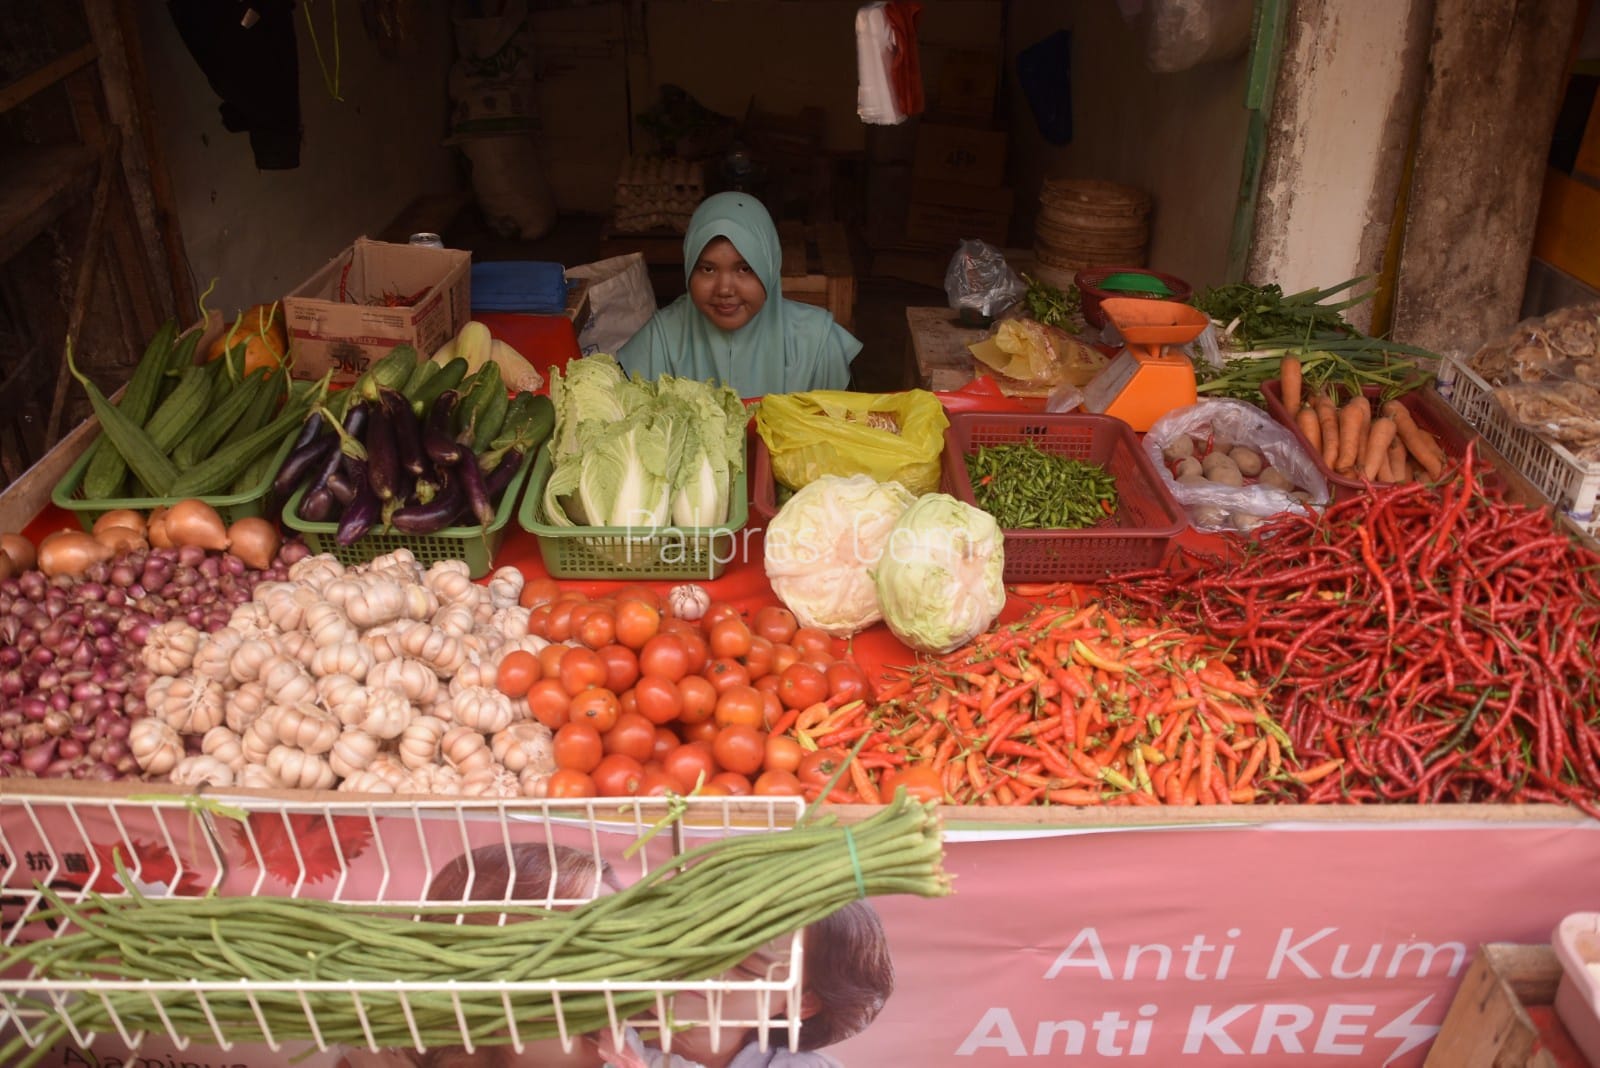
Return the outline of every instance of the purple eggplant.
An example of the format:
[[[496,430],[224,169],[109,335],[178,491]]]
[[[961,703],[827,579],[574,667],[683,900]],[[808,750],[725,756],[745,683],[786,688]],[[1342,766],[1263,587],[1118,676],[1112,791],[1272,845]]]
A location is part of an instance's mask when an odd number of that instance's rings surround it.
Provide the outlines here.
[[[305,476],[317,469],[337,453],[338,437],[330,430],[324,435],[313,439],[292,449],[274,478],[272,490],[279,500],[290,495]]]
[[[478,520],[480,524],[486,526],[493,521],[495,509],[476,456],[469,451],[452,470],[456,482],[460,484],[471,512]]]
[[[363,478],[354,488],[352,499],[346,504],[338,525],[336,540],[340,545],[347,546],[354,544],[367,534],[381,516],[382,503],[367,481]]]
[[[409,504],[392,512],[389,517],[389,525],[397,531],[407,534],[432,534],[452,525],[466,511],[466,496],[459,478],[454,478],[447,481],[427,504]]]
[[[346,441],[358,438],[367,420],[367,407],[357,403],[346,412],[342,425],[342,433],[335,431],[331,438],[337,445],[320,463],[312,468],[313,473],[299,512],[302,518],[315,522],[326,521],[331,515],[335,498],[327,485],[329,479],[347,460]],[[308,503],[312,514],[307,514]]]
[[[422,432],[422,442],[424,451],[434,462],[442,467],[459,463],[466,449],[452,436],[451,431],[453,413],[460,394],[455,390],[445,390],[435,401]]]
[[[499,463],[484,475],[485,486],[491,499],[495,498],[507,488],[519,470],[523,461],[522,453],[511,447],[503,453]]]
[[[400,496],[401,469],[396,450],[393,426],[387,412],[380,408],[373,411],[369,419],[364,439],[367,455],[369,484],[383,502],[389,502]]]
[[[413,412],[409,401],[399,392],[388,389],[382,389],[380,395],[391,425],[398,463],[402,469],[417,477],[424,475],[428,469],[427,461],[423,451],[421,425]]]

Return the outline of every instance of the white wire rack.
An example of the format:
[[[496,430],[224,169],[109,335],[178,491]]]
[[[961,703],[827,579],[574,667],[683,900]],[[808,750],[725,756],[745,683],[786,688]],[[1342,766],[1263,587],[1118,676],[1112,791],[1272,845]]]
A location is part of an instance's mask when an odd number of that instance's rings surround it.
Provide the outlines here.
[[[803,810],[799,799],[698,798],[474,801],[459,799],[293,801],[231,794],[67,796],[51,791],[33,795],[8,783],[0,804],[0,947],[62,936],[73,928],[37,918],[49,904],[41,885],[75,906],[94,893],[127,897],[125,880],[146,896],[195,895],[305,897],[354,905],[417,906],[470,901],[479,918],[504,923],[528,906],[574,908],[648,873],[699,838],[792,828]],[[109,1034],[136,1050],[149,1036],[162,1036],[181,1051],[195,1044],[229,1050],[238,1042],[264,1043],[272,1049],[403,1048],[422,1052],[441,1046],[436,1020],[444,1007],[458,1025],[460,1048],[506,1044],[521,1055],[543,1025],[568,1052],[584,1036],[568,1021],[584,1003],[592,1036],[596,1005],[602,1005],[606,1031],[619,1046],[632,1026],[670,1053],[675,1032],[704,1027],[713,1049],[736,1048],[753,1035],[764,1050],[785,1031],[791,1049],[799,1042],[802,940],[798,931],[746,966],[716,979],[688,982],[415,982],[400,974],[387,982],[278,982],[198,977],[184,981],[91,982],[44,979],[34,970],[0,976],[0,1044],[16,1032],[35,1050],[62,1023],[72,1041],[85,1048]],[[78,1023],[86,1001],[102,1010],[92,1031]],[[417,1022],[424,1016],[436,1022],[429,1039]],[[494,1006],[488,1027],[482,1014],[485,1003]]]

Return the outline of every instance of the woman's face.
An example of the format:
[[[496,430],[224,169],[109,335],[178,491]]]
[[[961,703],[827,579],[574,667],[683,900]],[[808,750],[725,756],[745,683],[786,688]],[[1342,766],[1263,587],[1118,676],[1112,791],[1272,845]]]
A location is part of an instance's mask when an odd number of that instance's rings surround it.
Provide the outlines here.
[[[755,271],[726,237],[716,237],[706,245],[695,264],[689,280],[689,294],[693,303],[707,319],[724,331],[735,331],[747,324],[762,308],[767,298],[765,288]]]

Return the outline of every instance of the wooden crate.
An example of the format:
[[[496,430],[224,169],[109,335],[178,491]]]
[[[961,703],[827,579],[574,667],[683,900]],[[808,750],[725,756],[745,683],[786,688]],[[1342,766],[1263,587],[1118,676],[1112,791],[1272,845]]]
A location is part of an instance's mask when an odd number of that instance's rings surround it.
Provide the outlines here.
[[[856,294],[856,279],[847,234],[842,224],[833,222],[810,225],[784,221],[778,226],[782,252],[782,288],[784,297],[827,308],[836,321],[847,330],[853,329]]]
[[[1563,970],[1550,946],[1493,943],[1481,946],[1451,1004],[1439,1032],[1429,1050],[1425,1068],[1585,1068],[1587,1063],[1556,1015],[1552,1005]]]

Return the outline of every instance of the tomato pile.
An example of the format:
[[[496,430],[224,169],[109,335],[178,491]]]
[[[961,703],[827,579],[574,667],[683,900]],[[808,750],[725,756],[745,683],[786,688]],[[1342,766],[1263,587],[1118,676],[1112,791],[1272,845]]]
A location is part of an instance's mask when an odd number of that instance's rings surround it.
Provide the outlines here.
[[[746,618],[731,603],[712,602],[697,622],[671,616],[658,593],[646,586],[627,586],[598,599],[545,579],[526,584],[520,601],[530,609],[529,632],[552,642],[537,655],[521,650],[507,655],[498,669],[497,688],[514,700],[526,700],[531,715],[553,731],[557,768],[548,783],[549,797],[573,797],[683,794],[817,797],[846,762],[847,748],[803,744],[790,730],[805,714],[813,722],[860,706],[870,698],[869,680],[852,660],[836,656],[834,639],[819,629],[799,626],[792,612],[778,605],[763,606]],[[831,802],[859,800],[846,778],[828,795]]]

